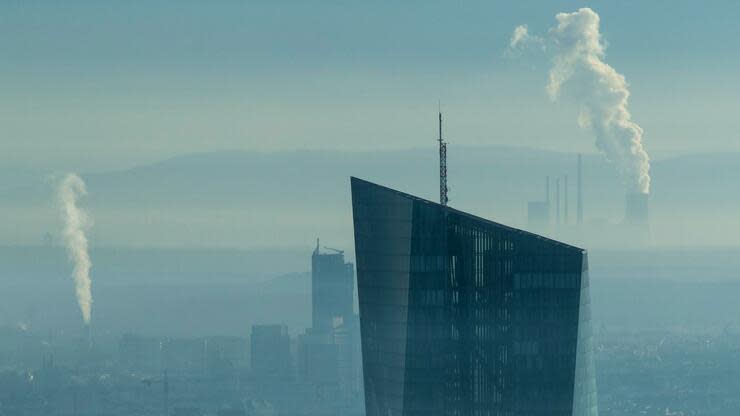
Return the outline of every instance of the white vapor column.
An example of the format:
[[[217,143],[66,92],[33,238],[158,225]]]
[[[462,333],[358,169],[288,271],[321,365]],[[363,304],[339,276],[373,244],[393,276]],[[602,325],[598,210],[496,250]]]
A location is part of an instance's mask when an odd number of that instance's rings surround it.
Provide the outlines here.
[[[72,276],[75,283],[76,297],[86,326],[90,324],[92,301],[90,271],[92,265],[88,251],[88,241],[85,231],[92,225],[86,212],[77,206],[78,198],[87,194],[85,183],[78,175],[71,173],[66,175],[60,183],[58,189],[58,202],[64,224],[63,233],[63,240],[69,258],[73,265],[73,271]]]
[[[601,39],[599,15],[590,8],[582,8],[572,13],[560,13],[556,15],[557,25],[549,30],[544,49],[552,56],[553,65],[549,73],[547,91],[552,101],[562,96],[571,100],[580,107],[579,124],[594,131],[596,138],[596,146],[616,167],[630,192],[647,194],[650,190],[650,161],[642,142],[643,130],[632,118],[628,108],[629,90],[625,77],[605,62],[605,46]],[[534,40],[543,39],[529,35],[525,25],[515,29],[509,48],[525,47]]]
[[[591,127],[596,135],[596,145],[617,168],[631,192],[649,193],[650,186],[649,165],[649,157],[643,146],[642,140],[643,130],[639,125],[632,121],[628,106],[629,92],[625,78],[603,60],[605,47],[601,40],[599,15],[589,8],[584,8],[572,13],[560,13],[556,15],[557,25],[549,33],[556,45],[557,50],[549,77],[548,92],[553,100],[562,93],[573,99],[581,108],[579,119],[580,125]]]

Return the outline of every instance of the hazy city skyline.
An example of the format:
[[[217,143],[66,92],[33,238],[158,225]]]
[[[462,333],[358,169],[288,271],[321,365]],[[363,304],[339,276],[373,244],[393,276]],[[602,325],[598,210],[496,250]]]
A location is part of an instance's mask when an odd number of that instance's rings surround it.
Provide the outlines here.
[[[553,416],[734,416],[740,414],[740,276],[740,116],[739,2],[682,0],[425,1],[175,0],[120,2],[6,0],[0,3],[0,246],[0,416],[374,416],[495,414]]]

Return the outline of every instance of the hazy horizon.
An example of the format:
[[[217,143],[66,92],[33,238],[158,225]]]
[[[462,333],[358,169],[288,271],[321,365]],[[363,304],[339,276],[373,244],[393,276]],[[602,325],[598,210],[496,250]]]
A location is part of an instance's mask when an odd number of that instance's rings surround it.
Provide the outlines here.
[[[238,151],[193,153],[127,169],[82,174],[90,194],[80,200],[96,221],[90,235],[93,246],[262,248],[267,247],[309,247],[317,236],[352,252],[352,227],[349,200],[349,176],[356,176],[434,201],[437,197],[437,149],[429,148],[354,151],[334,150]],[[548,230],[547,235],[590,248],[617,247],[630,237],[619,225],[623,219],[625,188],[612,165],[597,153],[584,153],[584,226],[580,232],[575,225],[576,185],[576,154],[521,147],[449,145],[450,205],[486,218],[528,230],[526,202],[543,199],[545,176],[551,176],[553,189],[555,178],[570,175],[570,225],[560,230]],[[659,247],[740,246],[740,224],[735,215],[740,199],[732,190],[740,174],[740,154],[698,154],[653,160],[654,191],[651,200],[652,245]],[[47,233],[56,236],[60,231],[54,196],[54,181],[39,173],[21,173],[0,177],[0,198],[4,198],[3,218],[14,220],[0,223],[3,234],[0,244],[42,244]]]
[[[0,416],[345,416],[479,414],[586,416],[735,416],[740,414],[740,203],[740,1],[638,0],[467,1],[161,0],[126,2],[1,0],[0,5],[0,381]],[[442,170],[446,171],[449,201],[440,195]],[[446,166],[441,161],[438,116],[446,149]]]
[[[544,59],[512,59],[505,54],[514,26],[527,23],[532,33],[543,33],[553,25],[555,13],[582,7],[583,1],[556,1],[541,7],[503,2],[467,2],[464,6],[443,2],[408,3],[380,2],[373,5],[290,2],[290,8],[267,2],[205,4],[191,1],[180,2],[160,1],[112,6],[71,0],[62,5],[7,2],[0,5],[0,15],[8,30],[0,43],[3,96],[0,100],[5,131],[0,161],[7,167],[84,172],[135,166],[183,154],[213,150],[376,149],[432,146],[436,131],[436,109],[439,101],[446,116],[445,133],[455,145],[522,145],[553,150],[593,152],[594,138],[576,124],[577,108],[568,102],[550,103],[545,93],[549,63]],[[606,60],[627,78],[632,94],[630,104],[634,119],[645,129],[645,144],[654,159],[696,152],[740,151],[734,106],[740,85],[734,75],[740,70],[732,13],[739,6],[731,1],[713,2],[698,8],[689,0],[662,7],[659,3],[587,2],[601,16],[601,26],[607,45]],[[712,25],[696,26],[703,16],[711,19]],[[711,109],[695,103],[711,101]]]

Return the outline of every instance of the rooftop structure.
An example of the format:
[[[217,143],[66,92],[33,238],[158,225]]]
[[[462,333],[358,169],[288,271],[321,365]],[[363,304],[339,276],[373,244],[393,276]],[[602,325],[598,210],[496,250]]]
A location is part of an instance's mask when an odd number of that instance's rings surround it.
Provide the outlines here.
[[[317,244],[312,256],[312,326],[314,330],[319,331],[330,332],[339,321],[350,320],[353,314],[354,286],[354,264],[345,261],[343,250],[327,248],[322,252],[317,239]]]

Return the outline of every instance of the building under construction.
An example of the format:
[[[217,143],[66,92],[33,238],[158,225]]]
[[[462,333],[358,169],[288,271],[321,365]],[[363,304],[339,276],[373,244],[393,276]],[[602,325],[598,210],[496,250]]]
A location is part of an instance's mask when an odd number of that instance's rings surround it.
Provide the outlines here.
[[[325,247],[322,251],[317,238],[317,244],[312,256],[312,271],[311,275],[312,287],[312,328],[316,331],[330,332],[334,326],[344,321],[350,322],[353,314],[354,276],[354,264],[345,261],[344,251]]]

